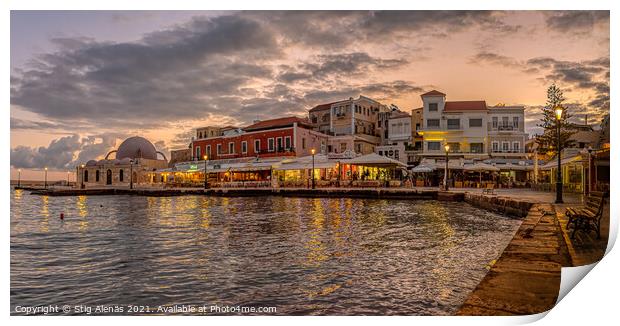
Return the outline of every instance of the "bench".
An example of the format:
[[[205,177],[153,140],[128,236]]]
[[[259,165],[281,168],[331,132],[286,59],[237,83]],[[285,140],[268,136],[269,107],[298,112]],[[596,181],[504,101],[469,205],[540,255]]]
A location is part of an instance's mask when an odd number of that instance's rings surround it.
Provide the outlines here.
[[[495,184],[490,183],[485,186],[487,187],[482,190],[483,194],[494,194],[494,192]]]
[[[591,192],[590,196],[587,197],[585,206],[582,208],[577,208],[569,207],[566,211],[566,216],[568,217],[567,228],[573,227],[571,237],[573,239],[577,230],[582,230],[585,232],[596,231],[597,235],[597,239],[600,239],[600,223],[602,218],[605,198],[603,192]]]

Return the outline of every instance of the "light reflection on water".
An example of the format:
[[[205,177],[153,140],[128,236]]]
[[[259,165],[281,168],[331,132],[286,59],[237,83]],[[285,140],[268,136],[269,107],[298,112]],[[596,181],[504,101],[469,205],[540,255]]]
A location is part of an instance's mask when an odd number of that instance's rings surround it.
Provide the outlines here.
[[[474,208],[466,204],[425,201],[267,197],[245,198],[102,196],[58,197],[32,196],[22,191],[12,191],[11,198],[11,305],[84,304],[130,304],[141,305],[206,304],[260,306],[276,306],[279,314],[453,314],[486,273],[485,265],[500,254],[518,227],[519,221]],[[58,218],[64,212],[64,222]]]

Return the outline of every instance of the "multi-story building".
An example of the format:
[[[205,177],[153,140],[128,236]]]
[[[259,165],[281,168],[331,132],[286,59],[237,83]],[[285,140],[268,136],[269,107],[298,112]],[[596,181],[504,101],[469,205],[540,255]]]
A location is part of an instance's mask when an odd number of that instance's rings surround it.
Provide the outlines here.
[[[328,152],[339,153],[346,151],[352,151],[363,154],[371,153],[375,151],[375,147],[381,143],[381,135],[377,127],[378,117],[379,113],[390,111],[388,107],[374,100],[361,95],[358,99],[351,98],[345,100],[316,106],[309,111],[309,118],[315,130],[330,135],[328,147]]]
[[[489,152],[491,157],[508,158],[526,158],[526,153],[525,146],[528,139],[528,135],[525,131],[525,118],[523,106],[497,106],[488,108],[489,120],[487,123],[487,130],[490,147]]]
[[[449,144],[450,156],[462,157],[470,159],[488,157],[487,153],[488,147],[487,131],[488,109],[485,101],[446,101],[446,94],[434,90],[421,95],[423,103],[423,126],[419,133],[424,137],[423,156],[430,157],[445,156],[444,146]]]
[[[247,157],[271,157],[304,156],[311,155],[311,150],[315,149],[317,153],[326,153],[328,135],[312,130],[312,126],[308,120],[296,117],[282,118],[260,121],[241,129],[230,129],[230,132],[224,131],[218,136],[192,140],[192,152],[194,160],[201,160],[206,154],[209,160],[233,159]]]
[[[381,146],[377,146],[376,151],[379,155],[383,155],[400,161],[406,164],[408,163],[408,157],[406,153],[407,150],[412,150],[413,148],[412,139],[413,141],[411,126],[411,116],[405,112],[399,111],[390,111],[392,112],[382,114],[389,117],[381,124],[387,128],[387,137],[383,141]]]

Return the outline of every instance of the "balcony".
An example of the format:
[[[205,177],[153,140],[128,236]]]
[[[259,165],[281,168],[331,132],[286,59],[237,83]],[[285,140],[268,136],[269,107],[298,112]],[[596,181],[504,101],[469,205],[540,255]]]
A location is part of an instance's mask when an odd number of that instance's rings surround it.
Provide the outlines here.
[[[507,124],[500,123],[495,125],[491,122],[488,122],[488,131],[505,132],[524,132],[524,123],[519,121],[518,125],[515,125],[511,123]]]

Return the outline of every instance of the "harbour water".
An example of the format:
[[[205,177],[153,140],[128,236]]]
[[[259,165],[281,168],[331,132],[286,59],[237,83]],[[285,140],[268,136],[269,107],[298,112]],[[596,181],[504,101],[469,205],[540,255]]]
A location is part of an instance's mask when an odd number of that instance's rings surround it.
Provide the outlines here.
[[[73,305],[134,305],[138,306],[207,305],[257,307],[277,307],[275,314],[294,315],[453,315],[487,272],[487,265],[499,256],[520,225],[520,221],[479,209],[462,202],[321,198],[254,197],[238,198],[195,196],[165,197],[119,196],[97,196],[59,197],[37,196],[19,190],[11,192],[11,314],[19,306]]]

